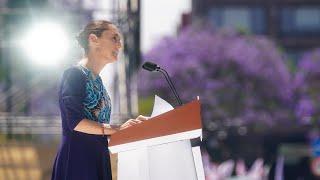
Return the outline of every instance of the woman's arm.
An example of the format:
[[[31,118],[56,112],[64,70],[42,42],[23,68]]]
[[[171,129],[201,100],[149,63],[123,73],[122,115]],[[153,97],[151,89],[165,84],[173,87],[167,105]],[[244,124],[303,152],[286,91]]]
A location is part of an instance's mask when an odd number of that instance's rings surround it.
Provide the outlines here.
[[[110,125],[108,126],[105,124],[101,124],[95,121],[90,120],[86,119],[82,119],[73,130],[89,134],[103,135],[110,135],[118,131],[116,128],[112,128]]]
[[[111,135],[116,132],[118,131],[129,127],[142,122],[148,119],[145,117],[140,115],[135,119],[130,119],[123,124],[119,127],[112,126],[109,124],[101,124],[97,122],[90,120],[86,119],[82,119],[73,130],[77,131],[89,134],[106,135]]]

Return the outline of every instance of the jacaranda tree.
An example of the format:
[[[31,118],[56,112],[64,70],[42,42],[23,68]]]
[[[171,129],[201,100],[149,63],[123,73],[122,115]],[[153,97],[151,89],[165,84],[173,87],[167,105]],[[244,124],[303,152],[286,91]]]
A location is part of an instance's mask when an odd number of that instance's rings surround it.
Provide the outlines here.
[[[236,124],[259,123],[271,125],[278,123],[286,122],[291,119],[291,113],[293,89],[290,73],[285,63],[285,59],[277,47],[274,42],[263,36],[245,35],[230,31],[215,31],[208,28],[199,29],[193,27],[189,27],[183,31],[176,37],[166,37],[147,53],[144,58],[147,61],[153,61],[168,71],[183,101],[188,102],[193,99],[195,99],[198,94],[203,105],[203,110],[202,114],[205,124],[210,124],[210,122]],[[140,71],[139,82],[140,92],[144,97],[151,96],[156,93],[168,100],[172,99],[172,94],[163,77],[159,74],[149,74],[145,71]]]
[[[297,100],[296,107],[295,111],[299,122],[306,124],[319,124],[320,120],[320,47],[304,54],[299,62],[296,74],[294,80],[295,91],[297,92]]]

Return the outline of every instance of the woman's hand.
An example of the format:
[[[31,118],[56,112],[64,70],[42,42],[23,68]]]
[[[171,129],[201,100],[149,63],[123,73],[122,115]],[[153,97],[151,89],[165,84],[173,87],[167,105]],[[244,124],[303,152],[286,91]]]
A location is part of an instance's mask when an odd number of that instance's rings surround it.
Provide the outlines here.
[[[148,120],[149,117],[144,116],[140,115],[135,119],[141,121],[142,122],[146,120]]]
[[[135,119],[130,119],[120,126],[120,130],[125,129],[132,126],[140,123],[148,119],[148,117],[140,115]]]

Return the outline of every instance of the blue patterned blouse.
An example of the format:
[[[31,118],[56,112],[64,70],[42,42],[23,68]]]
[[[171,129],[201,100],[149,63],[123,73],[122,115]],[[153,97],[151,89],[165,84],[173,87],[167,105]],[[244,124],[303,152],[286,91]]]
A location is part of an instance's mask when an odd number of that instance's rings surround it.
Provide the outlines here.
[[[103,85],[100,77],[96,76],[88,69],[79,65],[75,65],[65,70],[61,79],[59,91],[59,107],[61,112],[62,128],[62,133],[61,144],[56,157],[52,172],[52,180],[72,179],[81,180],[85,179],[96,180],[112,180],[110,159],[108,147],[108,136],[86,133],[74,129],[82,119],[89,119],[101,123],[108,123],[110,120],[110,112],[111,110],[110,99]]]
[[[100,123],[109,123],[110,121],[111,107],[111,101],[109,96],[106,90],[103,85],[101,77],[98,75],[95,77],[93,73],[88,69],[80,65],[78,65],[83,72],[86,76],[86,87],[85,85],[86,92],[86,96],[83,103],[84,107],[84,114],[86,117],[88,119],[96,121]]]

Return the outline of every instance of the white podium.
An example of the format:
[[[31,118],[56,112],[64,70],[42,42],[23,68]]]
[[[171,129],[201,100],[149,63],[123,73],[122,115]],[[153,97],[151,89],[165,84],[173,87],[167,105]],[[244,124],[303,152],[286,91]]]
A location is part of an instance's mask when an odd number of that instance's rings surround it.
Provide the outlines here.
[[[118,153],[118,179],[123,180],[204,180],[204,174],[200,151],[199,147],[191,147],[190,139],[197,138],[202,135],[202,129],[200,113],[200,103],[198,99],[187,104],[152,118],[142,123],[120,131],[111,136],[109,144],[109,149],[111,153]]]

